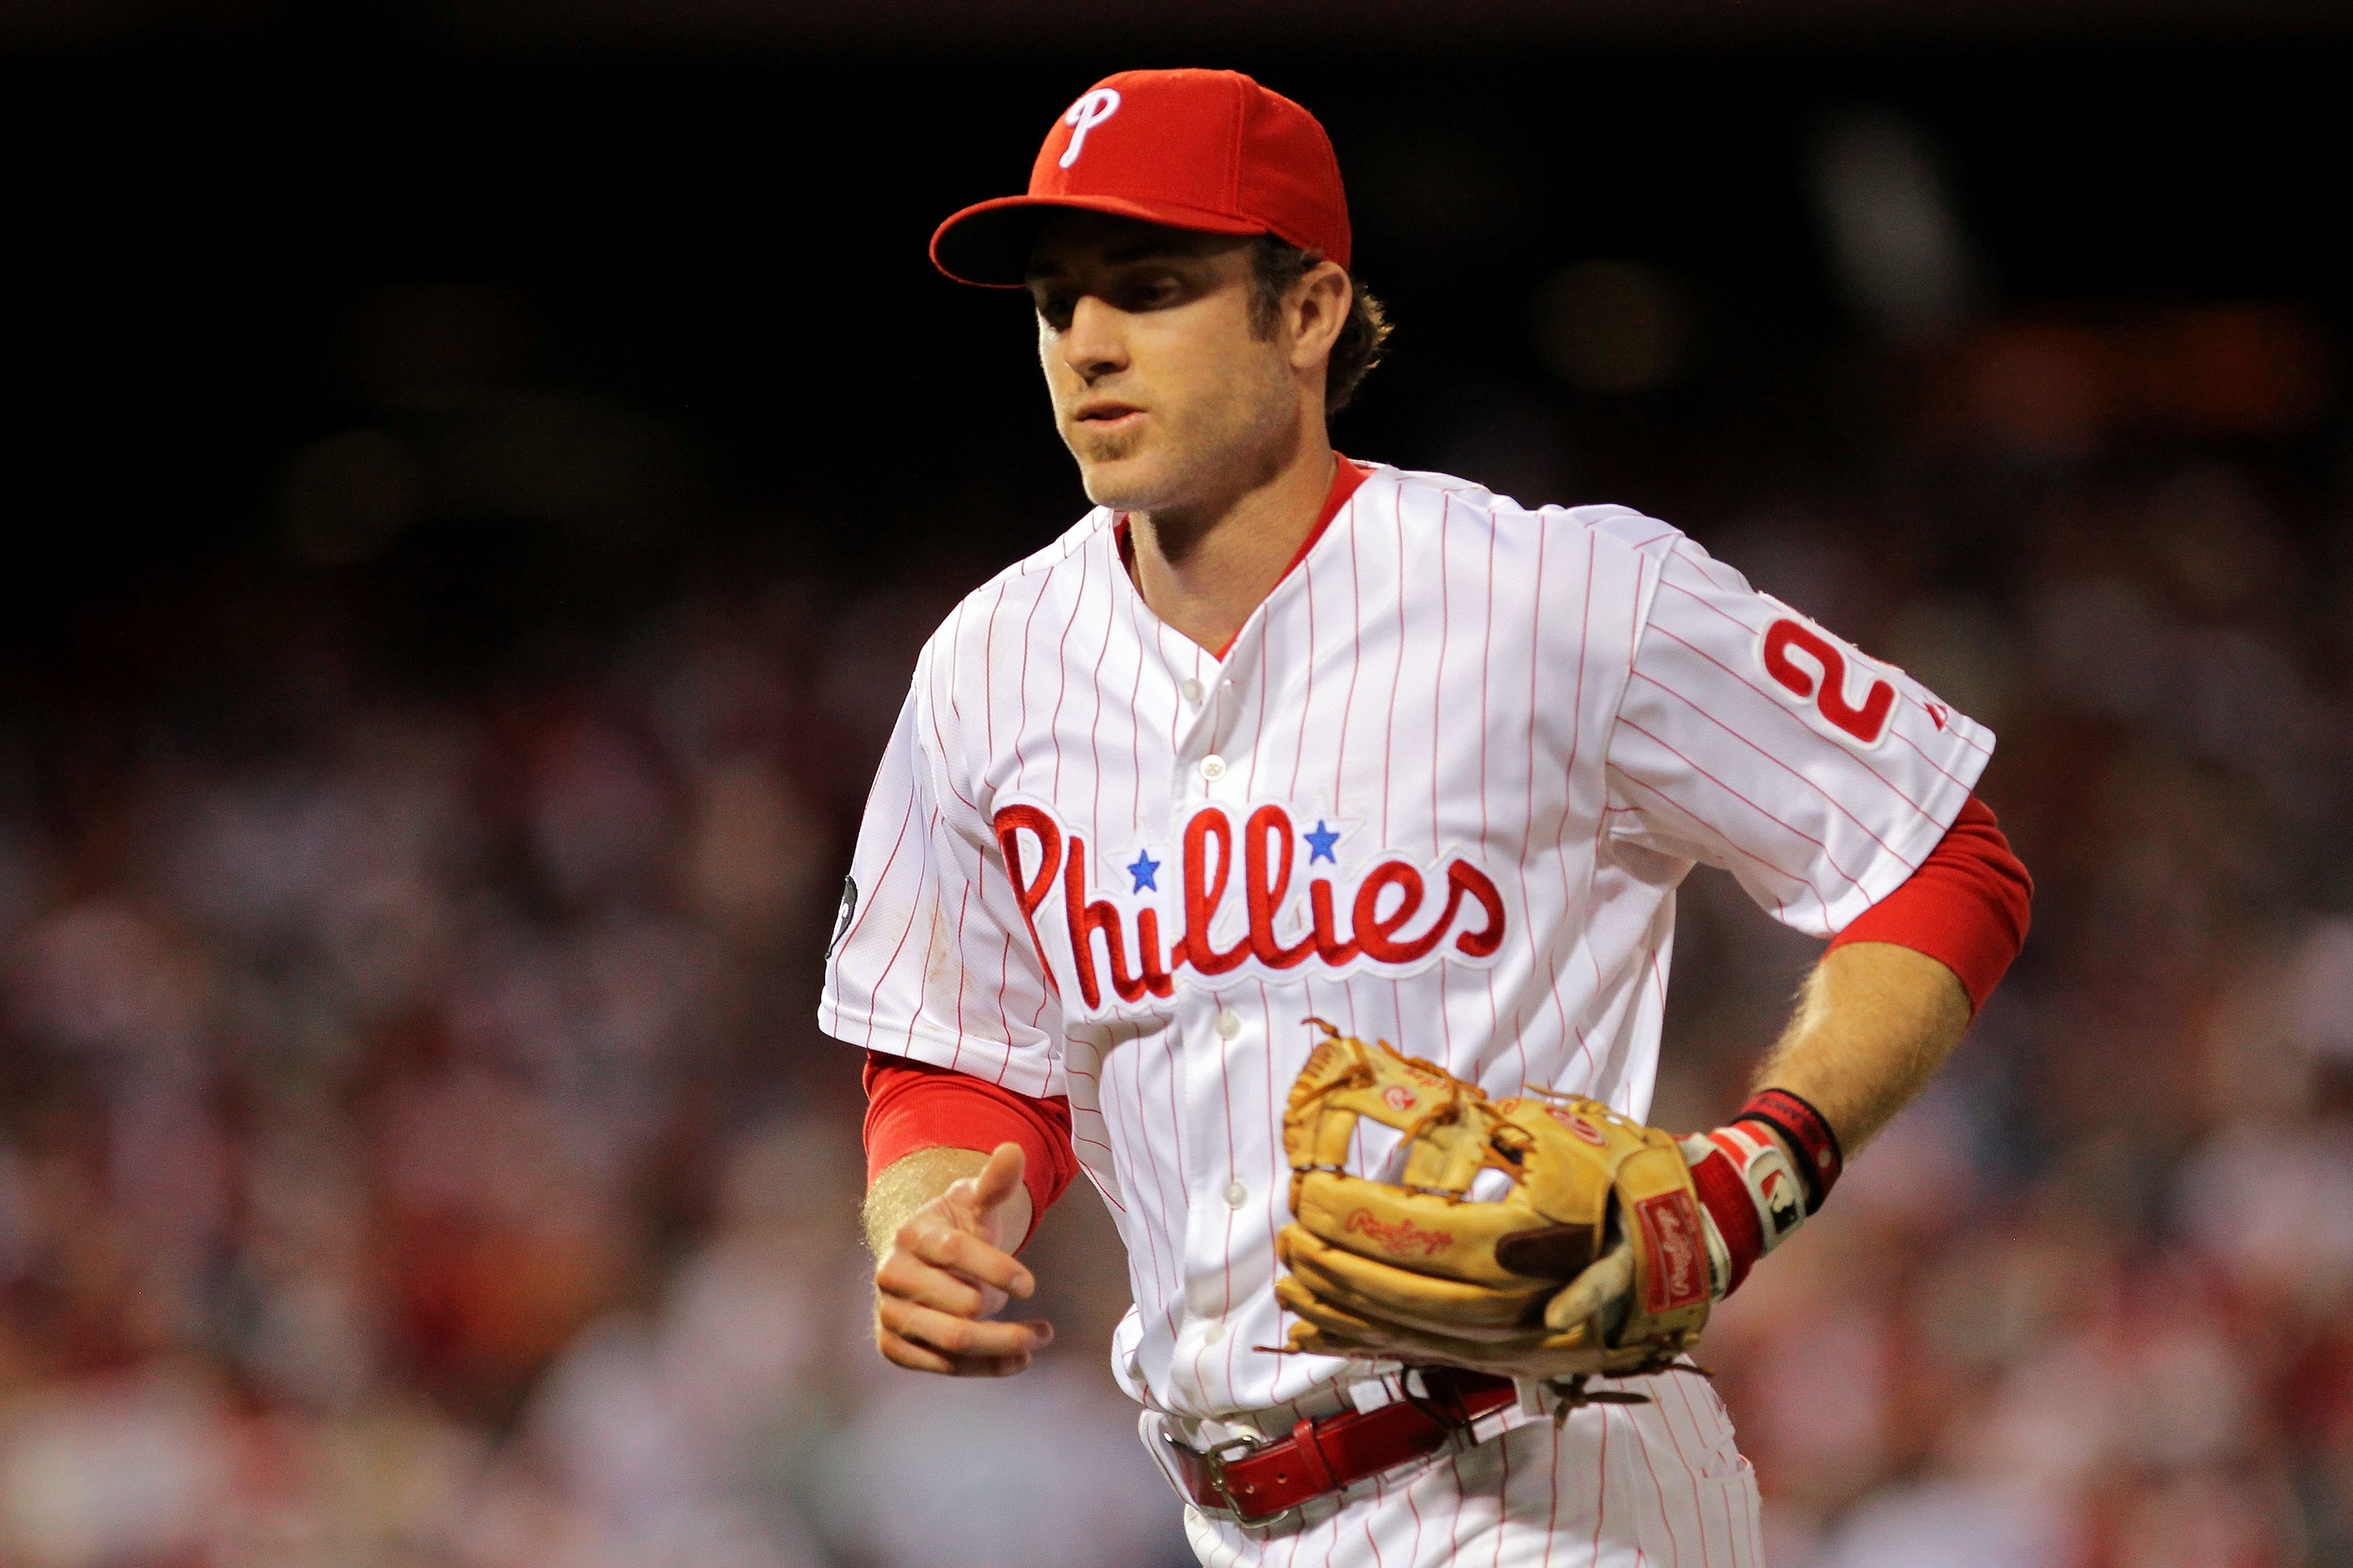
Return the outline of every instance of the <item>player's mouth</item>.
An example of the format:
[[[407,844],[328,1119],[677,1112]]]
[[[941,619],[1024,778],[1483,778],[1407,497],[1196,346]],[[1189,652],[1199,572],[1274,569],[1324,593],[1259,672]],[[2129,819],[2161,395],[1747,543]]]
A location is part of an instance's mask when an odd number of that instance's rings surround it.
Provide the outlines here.
[[[1144,411],[1134,405],[1113,400],[1091,400],[1081,405],[1074,412],[1074,422],[1080,430],[1095,435],[1124,433],[1140,421]]]

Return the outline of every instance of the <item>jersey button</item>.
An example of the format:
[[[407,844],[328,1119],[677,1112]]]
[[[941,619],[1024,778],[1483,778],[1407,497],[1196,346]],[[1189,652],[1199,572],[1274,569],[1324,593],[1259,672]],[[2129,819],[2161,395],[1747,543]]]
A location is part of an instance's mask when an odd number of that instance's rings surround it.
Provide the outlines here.
[[[1215,1033],[1222,1039],[1230,1041],[1238,1037],[1241,1030],[1242,1023],[1240,1016],[1230,1011],[1220,1011],[1214,1023]]]
[[[1219,1321],[1209,1324],[1205,1331],[1203,1337],[1206,1343],[1214,1344],[1221,1341],[1226,1334],[1227,1327],[1223,1321]]]
[[[1238,1209],[1244,1205],[1248,1198],[1248,1188],[1238,1180],[1229,1183],[1224,1191],[1224,1197],[1229,1207]]]
[[[1202,682],[1197,678],[1187,678],[1183,681],[1180,690],[1186,703],[1198,706],[1204,699],[1206,692]]]
[[[1228,770],[1228,764],[1221,756],[1212,753],[1203,758],[1199,764],[1199,772],[1204,780],[1213,783],[1222,780]]]

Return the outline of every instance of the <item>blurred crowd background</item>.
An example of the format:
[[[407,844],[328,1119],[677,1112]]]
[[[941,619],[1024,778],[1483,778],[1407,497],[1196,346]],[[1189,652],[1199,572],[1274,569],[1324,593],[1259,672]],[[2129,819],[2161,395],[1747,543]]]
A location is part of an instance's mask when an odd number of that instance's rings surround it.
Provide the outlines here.
[[[473,31],[437,11],[131,5],[0,10],[0,116],[16,153],[1,434],[11,568],[0,583],[0,1563],[43,1567],[1166,1568],[1186,1560],[1175,1511],[1103,1362],[1127,1287],[1100,1203],[1075,1190],[1033,1246],[1060,1345],[1023,1378],[974,1386],[888,1372],[868,1343],[855,1056],[815,1031],[816,984],[859,806],[921,639],[958,596],[1083,508],[1035,387],[1024,306],[933,279],[921,247],[939,214],[1018,183],[1048,116],[1097,75],[1133,63],[1239,63],[1324,116],[1352,182],[1360,267],[1399,323],[1394,353],[1336,432],[1350,455],[1461,473],[1530,502],[1621,500],[1675,521],[1767,589],[1915,673],[2001,736],[1983,788],[2039,883],[2031,945],[1936,1088],[1859,1162],[1830,1210],[1721,1312],[1705,1351],[1765,1487],[1774,1568],[2279,1568],[2353,1561],[2353,457],[2346,355],[2344,31],[2179,5],[2158,34],[2091,8],[2069,29],[1839,27],[1580,37],[1529,12],[1445,39],[1303,11],[1328,37],[1107,39],[967,29],[961,57],[886,26],[693,29],[613,5],[580,37],[525,5]],[[1685,896],[1658,1121],[1702,1126],[1728,1113],[1813,952],[1703,871]]]

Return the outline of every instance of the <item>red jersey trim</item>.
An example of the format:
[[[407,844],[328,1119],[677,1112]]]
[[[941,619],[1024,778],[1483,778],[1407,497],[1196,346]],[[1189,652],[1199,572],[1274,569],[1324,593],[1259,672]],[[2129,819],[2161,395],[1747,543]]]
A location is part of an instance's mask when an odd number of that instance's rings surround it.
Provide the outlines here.
[[[2010,849],[1991,810],[1972,795],[1943,838],[1906,881],[1848,924],[1830,942],[1831,949],[1858,942],[1883,942],[1909,948],[1941,962],[1963,982],[1974,1009],[1981,1007],[2019,952],[2030,927],[2031,876]]]
[[[1071,1113],[1065,1095],[1033,1099],[962,1073],[904,1058],[869,1051],[862,1077],[869,1101],[863,1129],[870,1184],[898,1160],[929,1147],[951,1147],[987,1152],[1008,1140],[1020,1144],[1025,1153],[1024,1181],[1033,1206],[1028,1242],[1043,1214],[1068,1188],[1079,1170],[1071,1139]]]

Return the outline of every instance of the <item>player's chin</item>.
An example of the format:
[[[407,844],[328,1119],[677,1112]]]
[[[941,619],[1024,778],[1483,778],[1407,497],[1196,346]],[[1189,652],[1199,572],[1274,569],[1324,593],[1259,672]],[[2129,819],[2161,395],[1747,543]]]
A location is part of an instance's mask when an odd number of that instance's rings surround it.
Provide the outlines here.
[[[1072,436],[1069,443],[1080,468],[1082,483],[1091,501],[1117,510],[1149,510],[1158,498],[1160,464],[1139,438],[1124,436],[1091,436],[1082,431]]]

